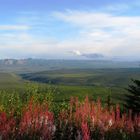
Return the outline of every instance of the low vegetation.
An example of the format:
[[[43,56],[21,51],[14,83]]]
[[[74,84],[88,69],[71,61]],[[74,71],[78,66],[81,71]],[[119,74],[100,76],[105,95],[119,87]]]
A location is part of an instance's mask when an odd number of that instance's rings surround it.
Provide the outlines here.
[[[54,101],[55,88],[50,87],[44,92],[40,93],[37,87],[36,89],[36,85],[30,85],[22,95],[17,92],[12,93],[2,92],[0,94],[0,136],[2,140],[47,140],[45,139],[52,140],[66,140],[64,139],[71,140],[88,140],[92,139],[101,140],[101,139],[108,140],[139,140],[140,136],[140,114],[133,115],[131,110],[125,112],[121,109],[119,105],[111,105],[110,99],[108,96],[108,102],[103,104],[99,98],[95,101],[87,97],[83,100],[78,100],[78,98],[71,98],[69,103],[64,101],[58,103]]]
[[[15,110],[14,109],[8,114],[4,111],[1,110],[0,115],[0,138],[7,140],[28,140],[32,139],[37,140],[44,140],[49,139],[47,140],[57,139],[64,140],[62,139],[73,140],[88,140],[92,139],[101,140],[101,139],[110,140],[114,139],[115,140],[139,140],[140,136],[140,116],[136,114],[133,118],[130,110],[129,113],[130,114],[122,113],[121,114],[119,105],[116,106],[116,108],[112,107],[102,107],[100,100],[96,102],[89,101],[88,98],[81,102],[76,98],[71,98],[70,104],[63,106],[59,106],[62,108],[58,110],[57,115],[52,104],[50,107],[50,104],[44,100],[42,103],[37,102],[33,97],[21,108],[20,115],[15,114]]]
[[[40,83],[27,81],[22,79],[18,76],[16,74],[10,73],[8,75],[5,73],[1,73],[0,86],[0,139],[5,140],[67,140],[113,140],[140,140],[140,125],[139,102],[139,87],[140,85],[138,80],[133,80],[134,84],[131,85],[125,90],[126,85],[130,83],[129,78],[133,77],[139,77],[139,72],[137,69],[133,70],[121,70],[120,75],[121,79],[117,79],[115,79],[115,76],[108,77],[111,71],[106,72],[106,74],[101,70],[98,71],[103,79],[99,78],[97,73],[89,72],[82,70],[78,73],[72,72],[71,70],[64,74],[62,70],[57,76],[53,70],[51,76],[58,77],[65,83],[65,79],[73,78],[72,83],[60,84]],[[86,85],[85,83],[81,84],[78,81],[73,81],[76,77],[79,81],[82,78],[86,79],[91,76],[94,79],[96,76],[101,80],[99,85]],[[35,77],[41,74],[39,73],[36,75],[32,74],[26,75]],[[122,80],[123,85],[117,84],[120,80]],[[128,73],[122,76],[124,71]],[[49,75],[42,72],[41,75]],[[106,79],[107,81],[106,85],[103,85]],[[118,74],[118,70],[113,74]],[[115,86],[111,85],[112,81]],[[73,84],[75,82],[77,82],[77,85]],[[132,75],[128,78],[127,75]]]

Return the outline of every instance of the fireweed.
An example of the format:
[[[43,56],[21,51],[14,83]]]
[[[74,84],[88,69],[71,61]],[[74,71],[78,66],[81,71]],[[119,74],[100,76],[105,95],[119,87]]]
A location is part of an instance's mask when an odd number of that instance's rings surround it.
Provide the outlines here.
[[[109,107],[102,107],[101,102],[99,99],[95,102],[89,101],[87,96],[83,102],[78,101],[78,98],[71,98],[70,103],[68,109],[60,110],[59,114],[55,117],[53,112],[49,111],[48,106],[46,102],[41,104],[39,103],[35,103],[32,98],[29,103],[23,107],[21,117],[17,117],[12,114],[8,116],[5,112],[0,111],[0,139],[9,140],[28,140],[32,139],[37,140],[75,140],[100,140],[104,139],[109,140],[140,140],[140,115],[132,116],[131,110],[127,113],[121,113],[119,105],[116,105],[116,108],[112,107],[108,108]]]
[[[50,112],[49,113],[47,104],[41,104],[43,105],[37,104],[34,105],[32,101],[31,100],[29,104],[23,111],[23,115],[19,124],[19,135],[20,139],[23,138],[28,138],[33,139],[31,138],[44,140],[48,139],[52,139],[53,135],[55,131],[54,118],[53,113]]]
[[[63,134],[66,133],[65,129],[62,129],[64,126],[67,127],[67,131],[70,133],[67,135],[71,135],[76,139],[80,139],[78,138],[85,140],[93,139],[97,140],[104,139],[115,139],[119,140],[124,139],[139,139],[140,137],[140,115],[135,116],[133,120],[131,110],[127,116],[124,112],[124,114],[121,114],[119,105],[117,105],[115,109],[112,106],[110,110],[107,108],[101,106],[101,101],[99,100],[95,103],[89,101],[88,97],[86,97],[85,101],[82,103],[79,102],[77,98],[75,99],[72,98],[70,103],[70,107],[69,111],[62,112],[61,111],[59,120],[61,125],[59,127],[60,130],[64,130]]]
[[[5,112],[0,112],[0,139],[5,140],[6,140],[14,138],[16,126],[16,122],[13,116],[14,115],[8,116],[7,116]]]

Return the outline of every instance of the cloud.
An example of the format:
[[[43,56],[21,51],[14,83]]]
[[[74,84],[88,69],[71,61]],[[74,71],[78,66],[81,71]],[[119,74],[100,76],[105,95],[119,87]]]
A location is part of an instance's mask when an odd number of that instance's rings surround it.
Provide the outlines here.
[[[79,44],[77,40],[72,42],[71,44],[69,41],[70,45],[75,43],[76,48],[74,49],[83,50],[88,53],[90,52],[95,53],[100,53],[108,55],[126,56],[133,55],[138,55],[138,52],[140,52],[140,45],[139,47],[140,41],[140,16],[126,16],[114,15],[110,13],[106,13],[89,11],[87,11],[68,10],[64,12],[56,12],[53,14],[57,19],[70,25],[71,26],[77,27],[81,29],[80,31],[79,42]]]
[[[107,13],[100,13],[83,11],[76,11],[68,10],[65,12],[54,12],[54,16],[59,19],[70,24],[72,24],[76,26],[79,26],[85,28],[108,28],[106,27],[119,29],[121,28],[133,26],[138,26],[140,22],[140,17],[138,16],[134,17],[120,16],[115,16],[111,14]]]
[[[46,59],[50,55],[55,58],[57,57],[70,58],[75,56],[80,57],[97,58],[101,58],[107,55],[110,59],[113,56],[135,56],[139,57],[140,47],[140,16],[126,16],[107,11],[108,12],[102,11],[98,12],[86,10],[67,10],[59,13],[59,11],[47,14],[36,15],[33,13],[26,13],[19,18],[17,18],[17,23],[14,25],[0,25],[0,52],[5,53],[9,52],[9,49],[14,55],[21,54],[27,56],[27,55],[34,56],[46,56]],[[109,8],[115,11],[115,8],[110,6]],[[123,5],[120,9],[127,6]]]
[[[78,50],[73,50],[72,53],[74,53],[76,55],[81,56],[82,55],[80,51]]]
[[[31,28],[29,26],[25,25],[0,25],[0,30],[29,30]]]
[[[105,58],[102,54],[94,53],[82,53],[78,50],[74,50],[71,52],[69,52],[75,54],[75,55],[87,58],[92,59],[104,59]]]

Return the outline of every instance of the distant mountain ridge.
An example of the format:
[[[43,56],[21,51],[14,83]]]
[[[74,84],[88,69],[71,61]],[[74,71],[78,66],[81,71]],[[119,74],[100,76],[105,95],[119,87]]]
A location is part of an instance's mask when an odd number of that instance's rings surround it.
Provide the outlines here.
[[[54,60],[40,59],[36,59],[28,58],[26,59],[0,59],[0,71],[21,72],[35,72],[49,70],[67,69],[96,69],[113,68],[140,68],[140,61],[135,61],[131,62],[127,61],[122,61],[104,60]]]
[[[1,64],[6,65],[22,65],[28,63],[26,62],[32,59],[1,59],[0,62]]]
[[[27,62],[25,60],[21,60],[9,59],[5,59],[3,62],[3,64],[8,65],[21,64],[21,65]]]

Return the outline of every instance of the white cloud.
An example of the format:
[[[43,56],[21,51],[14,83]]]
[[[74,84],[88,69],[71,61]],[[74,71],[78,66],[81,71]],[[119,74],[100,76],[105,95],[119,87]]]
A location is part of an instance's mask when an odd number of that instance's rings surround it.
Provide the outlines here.
[[[39,39],[31,34],[27,33],[9,33],[0,35],[0,50],[1,54],[3,52],[11,53],[16,56],[17,55],[21,54],[26,56],[28,55],[32,55],[29,57],[32,57],[34,55],[48,54],[53,52],[53,51],[57,49],[57,45],[56,41],[52,40],[43,40]]]
[[[76,55],[81,56],[82,55],[80,51],[78,50],[73,50],[72,53],[74,53]]]
[[[55,57],[62,56],[66,57],[71,55],[73,55],[67,52],[72,52],[79,56],[84,53],[88,53],[89,54],[93,53],[102,54],[106,56],[130,56],[135,55],[139,56],[140,50],[140,16],[121,16],[115,15],[108,13],[103,12],[83,11],[67,10],[63,12],[55,12],[51,15],[48,16],[52,18],[51,20],[45,20],[48,18],[40,17],[35,19],[28,22],[28,17],[26,23],[24,18],[21,18],[19,24],[15,25],[0,25],[0,31],[2,31],[0,34],[0,51],[4,50],[8,52],[10,49],[15,51],[15,56],[18,51],[22,54],[40,55],[45,54],[50,54]],[[57,32],[57,27],[63,29],[63,25],[69,27],[70,25],[70,30],[76,30],[77,34],[73,34],[72,38],[65,38],[59,39],[60,34],[69,34],[68,28],[66,32],[65,29],[57,33],[53,33],[54,38],[50,40],[48,32]],[[5,33],[1,33],[5,30],[7,31]],[[38,35],[36,31],[39,30],[39,34]],[[47,32],[43,30],[47,28]],[[17,32],[11,32],[15,30]]]
[[[65,42],[65,46],[70,43],[71,44],[74,44],[72,49],[73,49],[75,45],[75,49],[79,50],[83,50],[87,52],[100,53],[102,53],[108,55],[126,56],[133,55],[139,55],[140,51],[140,16],[120,16],[114,15],[107,13],[99,13],[83,11],[76,11],[68,10],[64,12],[55,12],[54,15],[56,18],[66,23],[73,26],[78,27],[81,29],[81,34],[79,37],[79,42],[74,40],[72,43],[70,42]]]
[[[26,25],[0,25],[0,30],[28,30],[30,27]]]
[[[76,26],[80,26],[86,28],[103,28],[107,27],[112,28],[120,28],[134,26],[138,26],[140,23],[140,16],[135,17],[119,16],[115,16],[108,13],[96,13],[91,11],[91,12],[82,11],[78,11],[66,10],[68,11],[61,13],[63,12],[54,12],[54,16],[59,19],[64,21],[68,23],[70,23]]]

